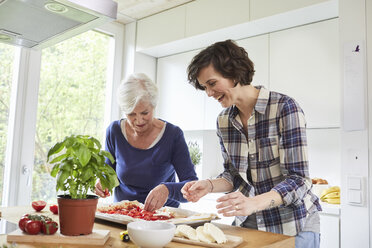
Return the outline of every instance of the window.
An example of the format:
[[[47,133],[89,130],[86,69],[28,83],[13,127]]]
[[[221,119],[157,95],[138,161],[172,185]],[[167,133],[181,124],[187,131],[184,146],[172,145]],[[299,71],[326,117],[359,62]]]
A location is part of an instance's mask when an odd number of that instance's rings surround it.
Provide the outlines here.
[[[50,176],[51,167],[46,162],[47,153],[51,146],[65,137],[72,134],[87,134],[96,137],[104,145],[105,128],[104,124],[105,110],[105,97],[110,45],[111,36],[95,31],[90,31],[48,48],[42,51],[41,67],[36,128],[35,141],[35,148],[32,191],[31,200],[44,200],[52,203],[56,199],[55,184],[55,179]]]
[[[0,206],[2,203],[4,183],[4,176],[5,162],[7,138],[8,130],[8,124],[10,105],[10,99],[12,86],[13,70],[13,63],[15,56],[15,48],[12,46],[0,43]]]

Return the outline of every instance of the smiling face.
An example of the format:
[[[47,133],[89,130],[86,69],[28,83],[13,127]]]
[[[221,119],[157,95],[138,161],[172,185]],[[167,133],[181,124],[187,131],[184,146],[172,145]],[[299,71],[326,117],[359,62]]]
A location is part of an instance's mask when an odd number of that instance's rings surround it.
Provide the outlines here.
[[[236,97],[233,89],[235,85],[232,79],[224,78],[220,73],[216,71],[212,64],[201,69],[199,74],[197,78],[199,83],[204,89],[206,93],[209,97],[213,97],[215,99],[225,108],[230,107],[234,102]]]
[[[131,113],[127,114],[127,120],[130,127],[132,129],[137,133],[144,133],[147,131],[151,130],[153,123],[153,113],[154,107],[148,102],[140,101],[135,107]]]

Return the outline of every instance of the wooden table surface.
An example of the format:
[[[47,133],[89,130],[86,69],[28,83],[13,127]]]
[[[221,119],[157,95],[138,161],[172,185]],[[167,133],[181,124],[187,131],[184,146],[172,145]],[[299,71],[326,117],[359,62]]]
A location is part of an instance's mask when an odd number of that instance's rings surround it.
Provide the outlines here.
[[[216,223],[213,223],[223,230],[225,234],[243,237],[243,243],[236,247],[240,248],[248,247],[256,248],[260,247],[273,248],[283,247],[288,248],[295,247],[295,239],[294,237],[266,232],[245,228],[238,227]],[[107,221],[95,220],[94,229],[100,230],[110,230],[110,237],[103,247],[119,247],[134,248],[138,246],[131,242],[125,243],[121,241],[119,235],[120,231],[125,230],[126,226],[121,224],[106,222]],[[1,217],[2,218],[14,223],[18,223],[18,221],[23,214],[27,213],[31,214],[36,213],[31,206],[24,206],[20,207],[0,207]],[[51,244],[31,243],[17,243],[16,247],[29,247],[74,248],[91,248],[98,247],[100,246],[84,245]],[[165,248],[186,248],[197,247],[194,245],[189,245],[175,242],[171,242]],[[46,206],[44,210],[38,213],[41,214],[46,215],[58,222],[58,216],[52,214],[49,210],[49,206]],[[6,235],[0,235],[0,247],[5,244],[11,245],[6,240]]]

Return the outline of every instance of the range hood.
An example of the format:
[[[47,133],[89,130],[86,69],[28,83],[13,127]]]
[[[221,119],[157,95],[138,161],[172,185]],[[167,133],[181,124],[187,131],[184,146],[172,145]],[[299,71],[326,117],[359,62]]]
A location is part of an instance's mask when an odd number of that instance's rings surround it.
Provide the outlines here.
[[[112,0],[0,0],[0,42],[30,48],[44,48],[101,25],[106,22],[111,21],[116,19],[117,11],[117,3]]]

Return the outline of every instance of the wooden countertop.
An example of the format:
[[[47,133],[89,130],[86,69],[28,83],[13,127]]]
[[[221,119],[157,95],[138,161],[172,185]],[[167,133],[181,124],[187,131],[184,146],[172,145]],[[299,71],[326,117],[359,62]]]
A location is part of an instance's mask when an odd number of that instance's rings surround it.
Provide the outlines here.
[[[215,223],[218,226],[227,234],[242,237],[244,241],[237,248],[249,247],[256,248],[262,247],[269,248],[274,248],[283,247],[288,248],[295,247],[295,239],[294,237],[266,232],[250,229]],[[125,230],[125,225],[124,225],[97,220],[94,225],[94,229],[101,230],[111,230],[110,237],[103,247],[119,247],[134,248],[138,246],[131,242],[125,243],[121,241],[119,235],[120,231]],[[17,223],[21,216],[26,213],[35,213],[31,206],[23,206],[19,207],[0,207],[1,217],[2,218],[14,223]],[[16,247],[35,247],[76,248],[93,248],[99,246],[69,245],[52,244],[24,243],[18,243]],[[195,247],[195,245],[189,245],[175,242],[171,242],[165,248],[181,248]],[[58,222],[58,216],[52,214],[49,210],[49,205],[44,210],[38,213],[41,214],[46,215]],[[6,235],[0,235],[0,247],[4,244],[10,245],[6,240]]]

